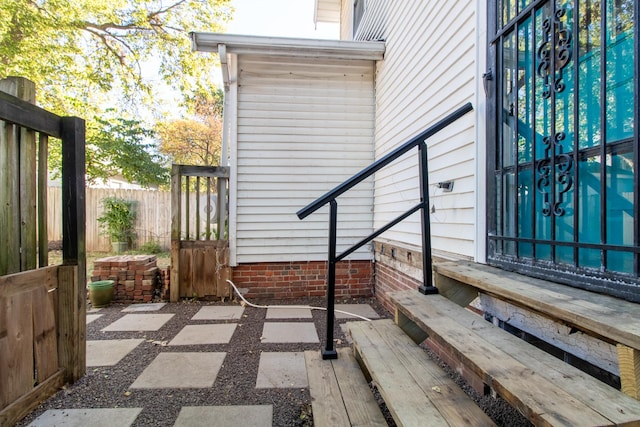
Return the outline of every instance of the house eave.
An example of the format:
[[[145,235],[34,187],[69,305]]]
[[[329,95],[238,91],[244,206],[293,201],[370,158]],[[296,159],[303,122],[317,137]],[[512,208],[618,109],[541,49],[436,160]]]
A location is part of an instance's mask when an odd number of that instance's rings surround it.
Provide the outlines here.
[[[208,52],[219,52],[219,45],[225,45],[227,54],[271,55],[276,56],[299,57],[311,57],[323,59],[374,60],[380,60],[384,58],[385,42],[371,41],[319,40],[315,39],[254,36],[215,33],[193,32],[190,34],[193,51]]]

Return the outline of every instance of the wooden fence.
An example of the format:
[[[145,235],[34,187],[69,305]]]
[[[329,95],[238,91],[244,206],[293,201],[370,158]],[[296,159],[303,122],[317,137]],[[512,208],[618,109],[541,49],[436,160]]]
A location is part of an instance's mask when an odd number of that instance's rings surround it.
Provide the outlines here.
[[[148,242],[155,241],[165,250],[170,249],[171,203],[171,192],[152,190],[130,189],[86,188],[86,247],[88,252],[106,252],[111,251],[109,236],[101,235],[97,218],[103,213],[102,200],[107,197],[116,197],[134,201],[137,216],[135,226],[136,236],[133,248],[137,248]],[[49,187],[48,192],[49,203],[48,208],[49,227],[48,234],[49,241],[62,241],[62,231],[60,217],[62,213],[61,204],[62,200],[60,187]]]
[[[159,243],[163,250],[170,251],[171,243],[171,193],[166,191],[135,189],[86,188],[86,248],[88,252],[107,252],[112,250],[108,236],[101,235],[97,218],[103,213],[102,200],[106,197],[117,197],[133,201],[137,214],[135,225],[136,236],[133,249],[139,248],[146,243],[151,241]],[[62,204],[61,188],[51,186],[48,190],[48,239],[50,241],[62,241],[62,229],[61,224]],[[205,233],[206,227],[205,221],[207,205],[204,194],[190,193],[188,197],[190,206],[196,207],[189,211],[191,230],[195,230],[197,221],[201,223],[200,229]],[[217,222],[218,214],[210,218],[211,223]],[[182,217],[183,225],[186,230],[186,217]],[[217,225],[211,224],[217,233]],[[183,206],[187,198],[183,197]],[[214,200],[218,196],[213,194]],[[226,205],[221,207],[226,210]]]
[[[33,105],[35,90],[33,83],[21,78],[0,79],[0,425],[13,425],[66,382],[75,382],[84,374],[86,367],[86,294],[85,211],[85,125],[82,119],[74,117],[60,117]],[[62,198],[64,204],[60,221],[65,232],[62,240],[63,266],[48,266],[47,245],[47,166],[49,138],[60,138],[62,147]]]

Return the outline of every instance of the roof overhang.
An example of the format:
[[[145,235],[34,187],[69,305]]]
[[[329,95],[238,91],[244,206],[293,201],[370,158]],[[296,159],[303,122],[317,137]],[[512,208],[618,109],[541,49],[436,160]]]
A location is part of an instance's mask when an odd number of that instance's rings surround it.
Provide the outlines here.
[[[315,0],[314,15],[314,23],[322,22],[329,23],[340,23],[340,19],[341,5],[340,0]]]
[[[220,45],[224,45],[226,54],[268,55],[294,57],[308,57],[326,59],[364,60],[380,60],[384,58],[385,42],[372,41],[317,40],[313,39],[254,36],[214,33],[191,32],[192,51],[211,52],[219,52]]]

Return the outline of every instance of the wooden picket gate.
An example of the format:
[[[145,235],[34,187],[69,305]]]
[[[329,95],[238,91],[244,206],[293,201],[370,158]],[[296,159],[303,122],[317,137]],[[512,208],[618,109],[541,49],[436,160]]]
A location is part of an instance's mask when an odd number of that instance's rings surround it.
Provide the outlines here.
[[[200,166],[173,165],[172,172],[171,277],[170,300],[174,302],[181,298],[226,298],[230,296],[230,290],[226,280],[230,278],[229,257],[229,247],[226,228],[226,203],[229,168]]]

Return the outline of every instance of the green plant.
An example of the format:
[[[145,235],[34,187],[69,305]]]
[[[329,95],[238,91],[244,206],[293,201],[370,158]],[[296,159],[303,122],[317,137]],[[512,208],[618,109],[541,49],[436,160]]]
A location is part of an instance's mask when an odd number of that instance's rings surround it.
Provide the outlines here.
[[[103,212],[101,216],[97,219],[100,224],[101,233],[110,237],[112,242],[128,242],[135,237],[134,223],[136,218],[136,214],[134,208],[134,201],[127,200],[115,197],[107,197],[102,200]]]
[[[139,247],[138,251],[142,253],[151,254],[158,254],[163,252],[163,250],[159,242],[158,242],[154,240],[150,240]]]

